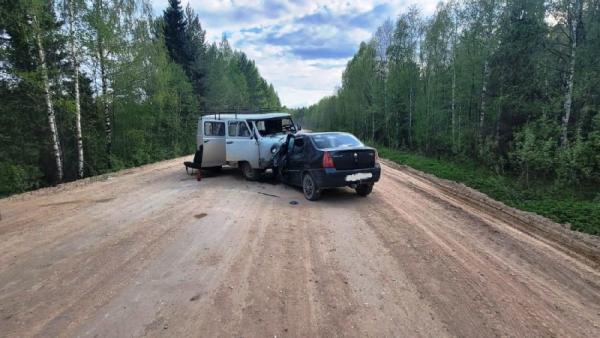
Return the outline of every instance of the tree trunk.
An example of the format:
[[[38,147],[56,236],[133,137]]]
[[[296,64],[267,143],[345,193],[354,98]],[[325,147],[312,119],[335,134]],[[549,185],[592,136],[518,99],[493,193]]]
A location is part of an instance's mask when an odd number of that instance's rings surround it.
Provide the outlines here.
[[[413,89],[411,86],[409,93],[409,112],[408,131],[408,137],[409,147],[413,148],[412,147],[412,103]]]
[[[570,21],[571,45],[570,62],[567,74],[567,83],[564,104],[564,114],[562,120],[561,145],[565,148],[568,144],[568,126],[571,114],[573,90],[574,84],[574,78],[576,59],[577,35],[577,30],[582,9],[581,0],[574,0],[574,2],[570,2],[571,9],[570,10],[572,17]]]
[[[371,116],[372,124],[371,137],[371,141],[374,142],[375,140],[375,109],[373,109],[372,112]]]
[[[487,83],[489,76],[489,64],[486,56],[486,60],[484,62],[483,77],[481,93],[481,102],[479,122],[479,132],[480,144],[482,143],[483,137],[483,130],[486,112],[487,106],[486,97],[487,99]]]
[[[52,101],[48,73],[45,56],[45,52],[43,48],[42,40],[40,34],[40,28],[37,21],[37,17],[33,15],[32,19],[34,26],[35,24],[34,31],[35,37],[38,49],[38,56],[40,64],[45,97],[49,128],[50,128],[53,153],[55,159],[57,171],[57,179],[59,183],[63,180],[63,167],[61,150],[60,141],[57,128],[55,114]]]
[[[105,43],[104,39],[105,37],[98,27],[96,30],[96,52],[100,69],[101,85],[101,100],[103,108],[105,139],[105,150],[107,158],[107,165],[108,169],[112,169],[112,125],[108,95],[108,81],[106,59],[107,55]],[[95,0],[95,13],[98,19],[102,19],[103,7],[103,0]]]
[[[458,117],[458,123],[457,127],[458,131],[457,146],[457,151],[460,152],[461,150],[461,115],[459,112]],[[462,112],[462,109],[461,110]]]
[[[484,62],[481,95],[481,103],[479,121],[479,144],[482,145],[483,143],[483,131],[487,108],[487,87],[489,79],[490,74],[489,65],[490,47],[492,36],[492,26],[494,22],[495,1],[493,0],[490,4],[489,12],[486,20],[485,39]]]
[[[456,59],[457,37],[457,28],[458,24],[457,13],[456,11],[457,9],[453,4],[452,9],[452,28],[451,32],[452,46],[452,78],[451,101],[451,133],[452,139],[451,144],[452,152],[456,154],[456,88]]]
[[[111,120],[109,103],[108,98],[108,83],[104,53],[103,43],[101,38],[98,38],[98,46],[99,62],[101,79],[102,99],[104,118],[105,140],[107,160],[107,165],[110,170],[112,167],[112,127]]]
[[[397,147],[403,142],[400,140],[403,140],[401,135],[400,128],[401,123],[400,122],[400,112],[398,108],[396,111],[396,116],[395,120],[396,126],[396,141],[395,146]]]
[[[74,11],[73,0],[69,0],[68,10],[69,12],[69,27],[70,41],[71,57],[74,69],[74,90],[75,104],[76,126],[76,138],[78,158],[78,165],[77,178],[83,178],[84,174],[84,154],[82,137],[81,118],[80,93],[79,90],[79,67],[75,43],[75,37],[73,25],[74,19]]]
[[[451,122],[452,144],[452,148],[454,152],[455,150],[455,120],[456,116],[455,111],[455,102],[456,80],[456,73],[455,56],[453,56],[453,67],[452,86],[451,113]]]

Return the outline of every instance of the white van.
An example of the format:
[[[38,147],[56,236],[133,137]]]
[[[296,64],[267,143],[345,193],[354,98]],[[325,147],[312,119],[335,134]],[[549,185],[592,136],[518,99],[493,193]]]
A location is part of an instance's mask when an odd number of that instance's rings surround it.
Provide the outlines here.
[[[300,128],[295,125],[289,113],[265,113],[263,114],[213,114],[203,116],[199,119],[197,133],[197,153],[195,159],[201,158],[201,167],[208,169],[219,169],[224,165],[239,167],[246,178],[253,181],[266,169],[273,168],[273,157],[285,141],[288,134],[297,132]]]

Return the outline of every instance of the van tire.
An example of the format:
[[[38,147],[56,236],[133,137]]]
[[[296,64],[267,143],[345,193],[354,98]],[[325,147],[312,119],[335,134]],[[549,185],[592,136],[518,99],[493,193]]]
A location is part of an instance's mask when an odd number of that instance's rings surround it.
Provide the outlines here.
[[[252,168],[250,164],[247,162],[241,162],[239,165],[240,170],[241,170],[243,175],[246,179],[250,181],[254,181],[258,179],[259,174],[258,170]]]
[[[306,173],[303,175],[302,182],[302,187],[304,195],[307,200],[314,201],[320,199],[322,191],[318,186],[316,182],[310,174],[311,173]]]

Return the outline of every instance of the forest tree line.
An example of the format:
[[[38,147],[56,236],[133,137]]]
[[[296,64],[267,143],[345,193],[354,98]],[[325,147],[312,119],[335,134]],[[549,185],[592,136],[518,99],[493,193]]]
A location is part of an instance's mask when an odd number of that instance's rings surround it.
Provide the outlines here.
[[[432,16],[424,18],[418,7],[412,7],[395,20],[384,21],[368,42],[363,42],[343,73],[342,82],[336,93],[307,108],[299,109],[296,113],[306,126],[320,130],[346,130],[372,142],[394,148],[479,162],[501,173],[519,174],[528,184],[530,178],[562,184],[600,184],[600,0],[461,0],[440,3]]]
[[[203,112],[228,109],[279,108],[280,101],[273,87],[261,77],[254,62],[243,53],[232,49],[225,36],[220,43],[208,43],[199,18],[189,6],[183,10],[179,0],[171,0],[162,15],[155,18],[149,0],[0,0],[0,196],[173,157],[194,152],[197,118]]]

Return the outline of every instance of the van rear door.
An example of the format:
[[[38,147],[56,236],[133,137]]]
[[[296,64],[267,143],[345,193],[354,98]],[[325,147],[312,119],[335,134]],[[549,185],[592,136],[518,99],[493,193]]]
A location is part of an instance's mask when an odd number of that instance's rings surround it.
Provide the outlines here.
[[[225,132],[226,126],[223,120],[207,119],[202,122],[203,144],[203,150],[202,167],[215,167],[224,165],[226,160],[226,147]]]

